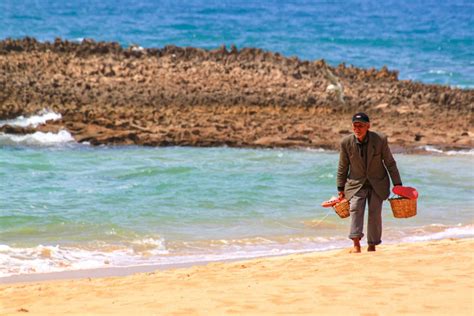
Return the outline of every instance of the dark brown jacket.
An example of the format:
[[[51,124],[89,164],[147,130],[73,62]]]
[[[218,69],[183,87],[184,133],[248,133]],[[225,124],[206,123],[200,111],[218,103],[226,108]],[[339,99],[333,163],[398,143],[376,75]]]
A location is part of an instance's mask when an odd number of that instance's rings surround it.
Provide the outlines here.
[[[402,183],[398,169],[395,161],[388,145],[387,138],[382,134],[370,131],[368,131],[367,158],[367,167],[365,168],[364,163],[359,154],[355,135],[350,135],[343,138],[341,142],[339,162],[337,176],[337,188],[344,187],[345,197],[349,200],[359,191],[367,180],[368,180],[376,194],[383,199],[387,199],[390,194],[390,182],[388,176],[389,174],[394,186]]]

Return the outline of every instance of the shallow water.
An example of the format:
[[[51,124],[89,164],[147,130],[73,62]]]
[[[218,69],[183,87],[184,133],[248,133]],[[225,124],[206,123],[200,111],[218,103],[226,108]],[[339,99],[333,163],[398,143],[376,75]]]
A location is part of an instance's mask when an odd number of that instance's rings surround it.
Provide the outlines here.
[[[68,143],[62,146],[44,147],[6,146],[0,147],[0,174],[3,180],[0,185],[0,276],[25,273],[46,272],[103,267],[157,264],[170,264],[260,256],[337,248],[347,246],[348,220],[339,219],[332,210],[319,207],[321,202],[335,194],[335,175],[338,153],[313,150],[267,150],[220,148],[184,148],[98,147]],[[384,205],[384,242],[416,241],[452,237],[473,237],[473,194],[472,155],[443,156],[423,155],[396,155],[404,184],[417,187],[420,192],[417,217],[397,220],[392,215],[387,201]]]

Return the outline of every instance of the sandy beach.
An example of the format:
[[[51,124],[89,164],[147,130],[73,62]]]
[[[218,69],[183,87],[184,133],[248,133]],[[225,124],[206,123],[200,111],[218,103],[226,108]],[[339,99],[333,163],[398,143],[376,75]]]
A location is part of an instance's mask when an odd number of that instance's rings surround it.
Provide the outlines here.
[[[168,315],[221,315],[225,314],[250,315],[294,315],[298,314],[321,315],[472,315],[474,311],[474,268],[473,263],[474,239],[458,239],[394,245],[381,245],[376,253],[348,254],[346,249],[325,252],[266,258],[227,263],[211,263],[207,265],[137,274],[124,277],[96,278],[73,280],[54,280],[36,283],[20,283],[0,286],[0,315],[20,314],[69,315],[73,314]]]

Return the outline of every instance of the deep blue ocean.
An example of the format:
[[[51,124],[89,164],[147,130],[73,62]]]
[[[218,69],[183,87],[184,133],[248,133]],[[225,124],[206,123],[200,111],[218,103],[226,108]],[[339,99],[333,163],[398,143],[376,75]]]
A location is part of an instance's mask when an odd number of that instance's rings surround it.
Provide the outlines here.
[[[206,0],[166,1],[141,0],[133,1],[113,0],[91,1],[2,0],[0,4],[0,38],[32,36],[43,41],[52,41],[56,37],[79,41],[85,38],[107,41],[116,41],[125,46],[135,44],[145,47],[162,47],[166,45],[191,46],[213,49],[223,45],[235,44],[238,48],[256,47],[307,60],[325,59],[333,65],[344,63],[362,67],[380,67],[384,65],[400,71],[400,78],[467,88],[474,88],[474,2],[470,0],[406,0],[368,1],[360,0],[310,1],[306,0],[214,1]]]

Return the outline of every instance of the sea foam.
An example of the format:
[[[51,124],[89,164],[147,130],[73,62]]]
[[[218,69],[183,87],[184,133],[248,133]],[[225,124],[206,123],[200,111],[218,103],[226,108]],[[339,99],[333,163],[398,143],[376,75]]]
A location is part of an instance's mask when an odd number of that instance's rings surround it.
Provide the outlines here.
[[[343,247],[345,239],[337,238],[328,239],[319,237],[315,238],[309,237],[307,238],[292,238],[283,243],[278,241],[261,238],[237,240],[222,240],[185,242],[176,244],[170,249],[166,248],[165,240],[161,238],[146,238],[135,240],[128,244],[118,245],[110,245],[102,244],[98,247],[71,247],[55,245],[39,245],[35,247],[25,248],[12,247],[8,245],[0,245],[0,278],[16,275],[58,272],[112,267],[155,266],[190,264],[201,262],[206,262],[252,258],[267,256],[283,255],[313,251],[321,251],[339,248]]]
[[[174,241],[168,246],[163,238],[148,238],[139,239],[120,245],[109,245],[100,243],[99,246],[73,247],[54,245],[45,246],[41,245],[29,248],[18,248],[0,244],[0,278],[17,275],[116,267],[159,266],[190,264],[228,260],[247,259],[259,257],[284,255],[344,248],[349,244],[344,236],[305,236],[295,237],[287,236],[287,238],[268,238],[258,237],[252,238],[178,242]],[[431,233],[432,227],[424,227],[428,230],[420,235],[408,236],[386,239],[388,245],[400,242],[415,242],[435,240],[450,238],[474,238],[474,225],[458,226],[435,227],[443,230]]]
[[[74,139],[69,132],[62,130],[57,133],[53,133],[49,132],[46,133],[42,132],[36,132],[32,134],[21,135],[17,135],[0,133],[0,145],[15,145],[38,146],[52,146],[65,143],[74,142]]]
[[[55,121],[61,119],[63,115],[47,110],[43,110],[37,115],[32,116],[28,117],[20,116],[14,119],[0,121],[0,126],[8,125],[12,126],[27,127],[36,127],[49,121]]]
[[[421,149],[428,152],[441,154],[446,155],[474,155],[474,151],[473,149],[467,150],[454,150],[444,151],[438,148],[433,146],[427,145],[428,146],[424,146],[418,147]]]
[[[0,145],[13,145],[36,146],[54,146],[62,144],[74,142],[74,138],[67,130],[61,130],[57,133],[47,132],[37,132],[30,134],[21,135],[0,133]],[[48,110],[43,110],[37,115],[29,116],[31,117],[20,116],[14,119],[0,121],[0,126],[7,125],[21,127],[32,127],[34,128],[49,121],[55,121],[62,118],[61,114],[56,113]]]
[[[459,225],[455,227],[447,227],[443,230],[438,232],[423,234],[424,235],[412,236],[406,237],[402,239],[402,242],[416,242],[433,240],[437,240],[449,238],[474,238],[474,225],[465,225],[463,226]]]
[[[104,246],[96,249],[92,249],[54,245],[39,245],[35,247],[22,248],[12,247],[8,245],[0,245],[0,277],[5,277],[13,275],[40,273],[44,273],[112,267],[118,267],[137,266],[149,264],[149,258],[157,258],[169,254],[164,245],[164,240],[159,239],[145,238],[147,239],[134,241],[130,247],[119,246],[109,247]]]

